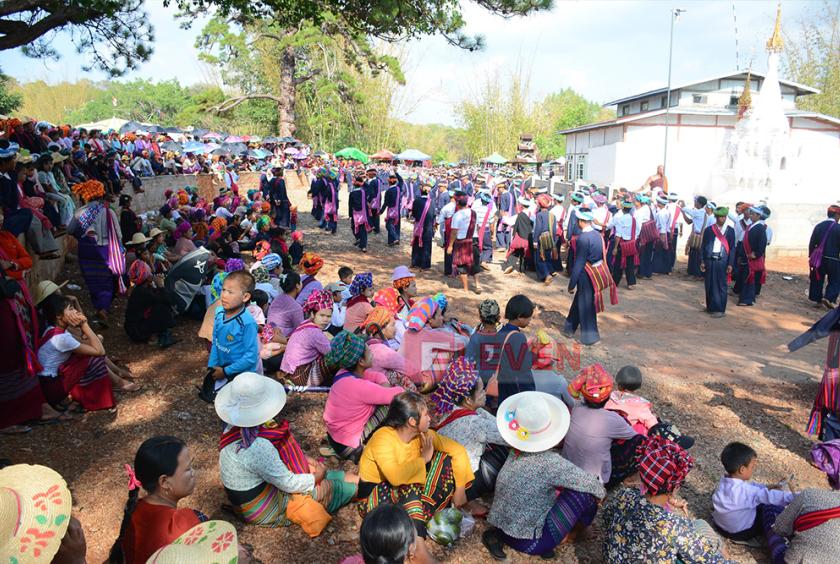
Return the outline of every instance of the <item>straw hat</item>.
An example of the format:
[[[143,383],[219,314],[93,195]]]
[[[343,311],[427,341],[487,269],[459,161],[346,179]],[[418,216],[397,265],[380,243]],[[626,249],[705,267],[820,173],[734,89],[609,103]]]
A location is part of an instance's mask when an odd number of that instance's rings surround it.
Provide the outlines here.
[[[238,545],[236,529],[228,522],[217,520],[212,520],[200,524],[193,527],[170,544],[159,549],[147,560],[147,564],[203,564],[236,562],[238,555]]]
[[[525,452],[541,452],[556,446],[564,437],[568,431],[570,423],[570,415],[566,406],[559,398],[543,392],[529,391],[519,393],[507,398],[498,408],[496,420],[498,430],[507,443],[518,450]]]
[[[45,280],[38,283],[36,290],[36,294],[35,305],[37,305],[66,285],[69,281],[65,281],[58,285],[49,280]]]
[[[156,237],[157,235],[165,233],[165,232],[160,229],[155,227],[156,228],[152,228],[149,234],[149,238],[152,239]]]
[[[140,245],[146,243],[152,239],[148,237],[146,237],[143,233],[139,232],[133,235],[131,240],[129,244],[132,245]]]
[[[63,478],[55,471],[45,466],[20,464],[0,469],[0,556],[3,560],[23,564],[50,562],[58,551],[69,524],[71,513],[71,495]]]
[[[251,372],[246,372],[238,375],[231,383],[224,386],[217,394],[215,400],[215,408],[218,415],[226,424],[242,428],[254,427],[266,422],[276,416],[283,408],[286,402],[286,393],[282,384],[276,380]]]

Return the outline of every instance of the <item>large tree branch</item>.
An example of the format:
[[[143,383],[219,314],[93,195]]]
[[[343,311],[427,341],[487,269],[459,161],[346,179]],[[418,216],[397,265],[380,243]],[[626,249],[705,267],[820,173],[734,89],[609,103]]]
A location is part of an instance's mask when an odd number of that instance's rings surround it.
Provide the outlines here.
[[[304,75],[297,77],[295,77],[293,81],[295,86],[302,84],[321,74],[322,70],[317,68]]]
[[[230,98],[217,105],[208,108],[208,112],[219,113],[225,113],[233,109],[244,102],[257,99],[266,99],[271,100],[279,104],[283,102],[284,100],[277,96],[266,94],[253,94],[249,95],[239,96]]]
[[[4,16],[32,10],[42,7],[43,0],[4,0],[4,2],[0,3],[0,16]]]
[[[3,35],[0,39],[0,50],[12,49],[26,45],[47,33],[71,23],[75,23],[79,18],[78,12],[65,10],[57,10],[34,24],[30,25],[18,20],[0,20],[0,31]]]

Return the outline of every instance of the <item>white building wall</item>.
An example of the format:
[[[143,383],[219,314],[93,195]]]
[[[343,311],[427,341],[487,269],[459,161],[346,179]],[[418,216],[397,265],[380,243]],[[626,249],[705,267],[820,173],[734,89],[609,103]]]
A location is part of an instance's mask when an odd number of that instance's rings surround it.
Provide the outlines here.
[[[769,222],[774,231],[774,240],[768,253],[772,255],[805,255],[811,228],[824,217],[826,206],[838,202],[837,181],[840,176],[840,130],[824,122],[796,117],[790,137],[793,154],[788,165],[785,188],[764,196],[773,213]],[[681,116],[682,126],[670,126],[667,172],[670,188],[688,202],[696,195],[703,195],[720,205],[734,206],[733,179],[722,171],[726,160],[725,147],[735,122],[734,117],[718,116],[716,126],[714,116]],[[598,131],[585,132],[587,149],[582,151],[578,145],[575,151],[587,153],[586,181],[636,190],[663,160],[664,124],[637,122]],[[622,130],[624,141],[612,142],[619,139],[618,129]],[[593,138],[598,140],[598,146],[588,147]]]

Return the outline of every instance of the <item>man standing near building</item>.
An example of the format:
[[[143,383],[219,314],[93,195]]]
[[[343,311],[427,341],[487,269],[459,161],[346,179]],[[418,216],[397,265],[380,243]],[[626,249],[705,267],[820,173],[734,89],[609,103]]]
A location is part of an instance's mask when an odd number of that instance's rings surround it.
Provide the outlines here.
[[[728,208],[722,207],[714,211],[715,223],[709,227],[703,232],[700,252],[702,261],[700,267],[704,275],[704,279],[706,302],[706,311],[714,318],[719,318],[725,315],[728,296],[728,279],[733,270],[735,259],[735,230],[726,224],[728,213]]]
[[[840,206],[833,205],[828,208],[827,219],[817,224],[813,230],[809,244],[809,255],[810,275],[809,298],[817,307],[821,304],[830,309],[834,309],[840,290],[840,229],[837,224],[840,217]],[[827,280],[827,286],[824,293],[824,287]]]
[[[657,208],[655,214],[656,227],[659,234],[659,239],[654,242],[654,252],[652,269],[653,273],[670,275],[671,271],[670,266],[670,244],[671,216],[668,207],[668,199],[665,194],[661,194],[655,198]]]
[[[738,306],[753,306],[756,299],[760,294],[762,285],[766,282],[765,251],[768,243],[767,228],[765,222],[772,212],[764,205],[750,207],[748,211],[751,223],[744,235],[743,242],[743,248],[747,262],[747,275],[739,296]]]
[[[684,220],[693,228],[686,244],[686,253],[688,256],[688,262],[687,275],[698,278],[703,278],[703,274],[700,268],[700,247],[702,243],[702,235],[709,223],[708,216],[706,210],[707,199],[703,196],[696,196],[694,200],[694,208],[688,210],[684,210]]]

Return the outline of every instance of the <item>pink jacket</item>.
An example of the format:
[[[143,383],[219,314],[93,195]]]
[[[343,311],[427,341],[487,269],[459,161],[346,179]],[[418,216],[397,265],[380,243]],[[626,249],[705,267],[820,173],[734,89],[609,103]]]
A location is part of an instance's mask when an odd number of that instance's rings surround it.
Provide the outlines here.
[[[331,386],[325,407],[323,417],[326,425],[327,431],[332,439],[340,444],[354,448],[359,446],[362,433],[366,424],[378,406],[390,404],[393,397],[404,391],[401,387],[386,387],[370,381],[352,376],[347,376],[340,379]]]
[[[617,412],[624,417],[637,433],[647,436],[648,430],[659,422],[657,418],[653,413],[651,402],[642,397],[629,392],[613,391],[610,396],[610,398],[606,404],[605,409]]]

